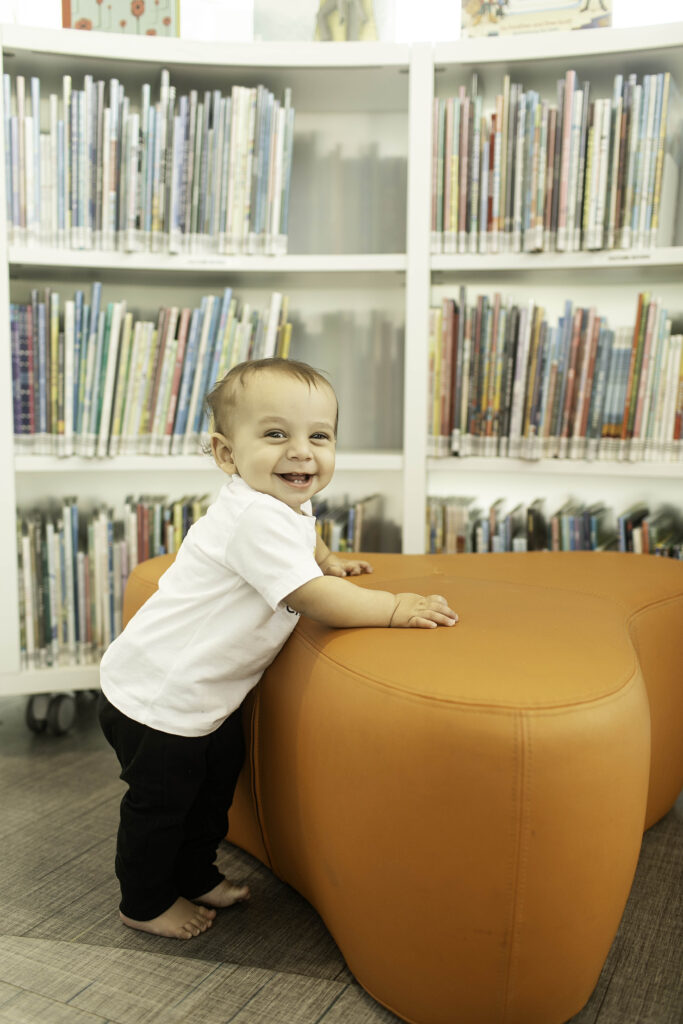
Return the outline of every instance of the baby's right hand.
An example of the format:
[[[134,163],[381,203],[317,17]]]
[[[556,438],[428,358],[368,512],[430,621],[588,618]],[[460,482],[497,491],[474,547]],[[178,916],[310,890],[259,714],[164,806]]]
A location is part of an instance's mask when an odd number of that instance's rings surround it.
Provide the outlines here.
[[[434,628],[440,625],[447,626],[453,626],[458,620],[458,615],[449,607],[445,598],[439,595],[424,596],[411,593],[401,593],[396,595],[396,605],[389,624],[393,628]]]

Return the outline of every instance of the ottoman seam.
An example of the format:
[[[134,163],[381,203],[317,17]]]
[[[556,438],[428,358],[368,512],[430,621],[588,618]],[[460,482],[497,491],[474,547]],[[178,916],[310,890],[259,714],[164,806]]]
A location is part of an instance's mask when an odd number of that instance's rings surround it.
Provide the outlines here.
[[[257,722],[260,708],[260,688],[258,688],[254,701],[250,726],[250,750],[252,803],[258,828],[270,870],[276,873],[273,863],[273,858],[263,822],[258,751],[260,732]]]
[[[508,1018],[510,1007],[514,997],[514,981],[519,941],[519,925],[524,894],[527,841],[526,814],[530,774],[530,737],[526,717],[522,712],[516,716],[516,784],[515,803],[517,812],[515,827],[514,859],[511,876],[512,888],[512,902],[510,910],[509,941],[504,981],[501,1022],[505,1022]]]
[[[354,678],[379,687],[408,699],[424,702],[490,711],[512,712],[545,710],[570,709],[577,705],[594,703],[612,696],[628,686],[640,670],[640,664],[628,628],[627,633],[633,656],[633,664],[627,673],[615,687],[597,696],[581,696],[569,702],[556,702],[530,703],[522,706],[502,703],[490,704],[483,701],[470,701],[407,691],[393,685],[388,681],[372,676],[367,673],[354,670]],[[342,662],[336,660],[318,648],[307,638],[295,631],[293,638],[305,645],[319,658],[324,659],[337,668],[345,668]]]

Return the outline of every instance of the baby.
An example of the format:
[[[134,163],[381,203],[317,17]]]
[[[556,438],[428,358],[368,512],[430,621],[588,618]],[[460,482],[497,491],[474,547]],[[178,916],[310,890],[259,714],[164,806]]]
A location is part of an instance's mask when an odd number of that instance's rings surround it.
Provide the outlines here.
[[[212,420],[211,449],[216,466],[229,477],[204,517],[190,528],[171,567],[161,576],[159,587],[105,652],[101,665],[100,723],[121,764],[121,777],[130,787],[122,799],[115,865],[121,889],[120,917],[128,927],[185,940],[209,929],[217,909],[249,898],[248,887],[229,883],[215,865],[218,845],[227,832],[227,816],[244,755],[240,705],[291,634],[301,613],[333,627],[451,627],[458,619],[443,597],[360,589],[344,577],[373,571],[367,561],[336,557],[316,533],[310,499],[330,482],[334,471],[337,421],[337,397],[326,379],[306,364],[280,358],[245,362],[231,369],[206,397]]]

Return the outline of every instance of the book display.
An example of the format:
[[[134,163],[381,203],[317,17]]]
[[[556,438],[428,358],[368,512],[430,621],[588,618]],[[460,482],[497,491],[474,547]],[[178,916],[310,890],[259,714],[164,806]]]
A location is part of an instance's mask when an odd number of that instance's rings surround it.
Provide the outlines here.
[[[0,315],[5,323],[0,462],[8,486],[0,523],[7,542],[0,557],[5,587],[0,639],[5,656],[0,692],[37,693],[95,687],[97,667],[85,663],[117,628],[117,601],[128,568],[143,549],[133,525],[133,493],[155,523],[154,544],[173,550],[179,494],[213,497],[222,480],[199,446],[205,425],[200,398],[210,379],[243,355],[284,353],[328,371],[340,398],[340,433],[334,496],[322,495],[321,518],[334,545],[394,548],[398,530],[404,552],[617,546],[676,555],[681,507],[681,374],[683,214],[680,192],[683,25],[662,28],[565,32],[406,46],[376,43],[226,44],[10,27],[1,30],[5,167],[0,179],[1,256]],[[76,589],[65,593],[62,551]]]
[[[432,129],[421,173],[429,184],[430,274],[425,288],[430,308],[425,325],[425,548],[434,550],[434,537],[450,535],[448,550],[509,550],[542,546],[568,550],[588,546],[587,511],[605,506],[600,540],[593,529],[591,549],[619,543],[617,521],[629,509],[643,505],[654,518],[671,508],[679,515],[660,547],[675,555],[681,550],[676,530],[683,508],[681,433],[683,398],[681,269],[683,232],[680,174],[682,127],[679,88],[683,75],[683,26],[463,40],[434,47]],[[528,530],[527,509],[541,507],[546,530]],[[653,551],[659,542],[636,546],[634,550]]]
[[[262,85],[252,88],[236,86],[224,97],[219,89],[206,90],[201,100],[197,88],[178,96],[167,69],[161,69],[157,99],[145,81],[136,109],[118,78],[107,81],[86,74],[79,89],[69,74],[62,77],[60,93],[52,92],[45,99],[49,109],[49,126],[42,132],[41,78],[3,74],[7,224],[9,244],[80,249],[159,252],[281,253],[286,251],[294,124],[291,90],[286,88],[282,102]]]
[[[161,497],[144,496],[138,499],[126,498],[121,518],[116,518],[110,508],[100,508],[84,515],[75,497],[66,498],[60,506],[19,515],[17,525],[20,542],[19,575],[19,597],[22,669],[51,666],[96,665],[110,642],[121,630],[124,587],[128,574],[140,561],[177,550],[187,530],[207,509],[207,497],[187,497],[168,503]]]
[[[177,523],[179,494],[214,497],[223,482],[210,457],[199,452],[206,426],[202,396],[221,372],[244,357],[277,354],[306,359],[330,373],[340,398],[340,438],[335,483],[353,507],[370,493],[382,492],[386,520],[401,524],[403,352],[405,319],[405,227],[410,49],[399,45],[235,44],[7,27],[1,28],[4,166],[0,175],[1,231],[0,315],[5,325],[0,459],[8,484],[0,524],[9,541],[0,557],[6,586],[0,635],[3,657],[0,692],[25,694],[96,687],[98,654],[120,623],[120,595],[129,568],[147,552],[172,551],[188,522]],[[384,416],[370,417],[381,367],[377,364],[358,381],[357,367],[380,349],[393,361]],[[144,547],[131,529],[131,495],[146,494],[134,514],[155,519],[154,542]],[[345,217],[317,216],[313,232],[306,222],[308,196],[326,197]],[[378,216],[362,189],[365,166],[373,166],[373,191],[384,199]],[[394,208],[391,240],[377,228]],[[327,180],[341,158],[346,173]],[[344,200],[352,182],[357,194]]]

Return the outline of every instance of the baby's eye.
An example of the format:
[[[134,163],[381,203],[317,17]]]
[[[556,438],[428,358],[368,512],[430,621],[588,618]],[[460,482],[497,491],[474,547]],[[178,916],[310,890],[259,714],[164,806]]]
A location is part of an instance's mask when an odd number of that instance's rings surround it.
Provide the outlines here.
[[[281,439],[285,437],[284,431],[278,430],[271,430],[266,432],[265,436],[277,439]]]
[[[330,439],[329,435],[323,432],[317,432],[311,435],[312,439],[317,440],[328,440]]]

